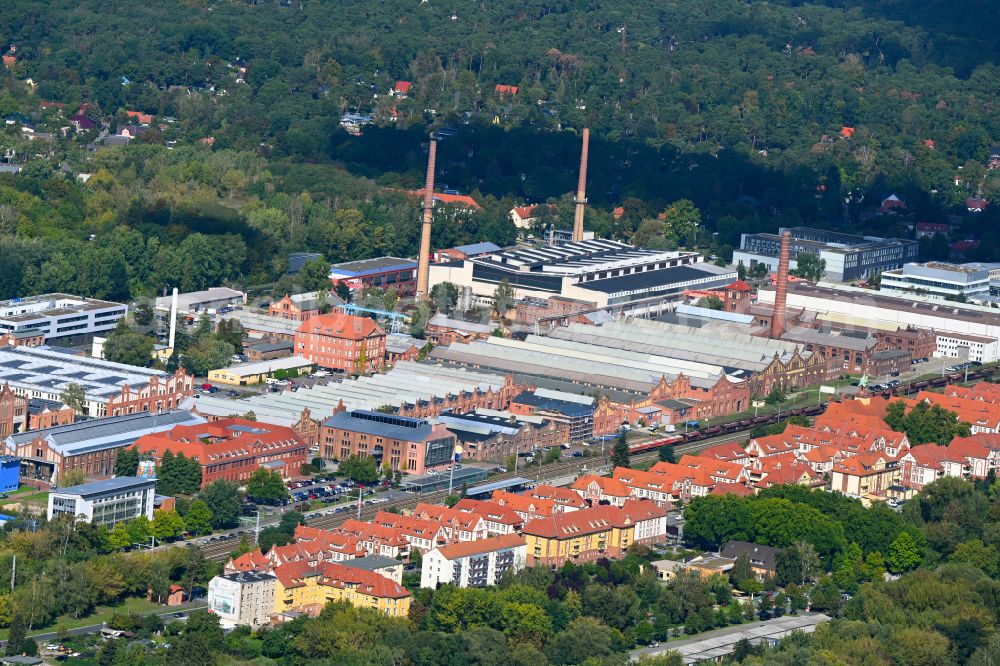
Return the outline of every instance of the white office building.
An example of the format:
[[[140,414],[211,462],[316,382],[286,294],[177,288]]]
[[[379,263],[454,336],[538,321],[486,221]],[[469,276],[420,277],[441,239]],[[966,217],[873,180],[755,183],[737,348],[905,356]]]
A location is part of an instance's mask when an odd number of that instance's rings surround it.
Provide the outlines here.
[[[269,616],[274,612],[276,577],[271,574],[260,572],[239,572],[215,577],[210,580],[208,587],[208,604],[210,611],[217,615],[223,628],[230,628],[243,625],[256,629],[269,624]]]
[[[526,559],[526,542],[522,535],[508,534],[473,541],[459,542],[432,549],[423,556],[421,568],[421,587],[436,588],[447,583],[459,587],[484,587],[496,585],[507,570],[515,573],[524,568]]]
[[[152,520],[153,512],[156,480],[136,477],[117,477],[75,486],[52,490],[49,495],[47,516],[49,520],[62,515],[71,515],[82,521],[111,528],[115,525],[143,515]]]
[[[1000,344],[996,338],[964,334],[946,333],[938,333],[936,337],[936,356],[939,356],[983,363],[991,363],[1000,360]]]
[[[53,293],[23,298],[16,298],[0,302],[0,337],[8,333],[20,334],[35,332],[42,334],[46,341],[54,339],[80,335],[89,335],[114,329],[120,319],[127,315],[127,305],[58,293]]]
[[[953,300],[963,298],[970,300],[976,300],[990,294],[990,271],[986,269],[938,262],[928,263],[907,263],[902,268],[882,272],[880,290],[888,294],[908,293],[925,295],[930,297]]]

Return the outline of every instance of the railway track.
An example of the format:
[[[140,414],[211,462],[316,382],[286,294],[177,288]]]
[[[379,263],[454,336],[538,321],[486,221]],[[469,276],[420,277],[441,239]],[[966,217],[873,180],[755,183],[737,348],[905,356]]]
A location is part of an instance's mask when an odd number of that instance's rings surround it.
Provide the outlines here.
[[[379,504],[363,505],[359,515],[354,504],[350,511],[329,512],[320,517],[307,519],[308,526],[324,529],[336,528],[348,519],[355,518],[365,521],[373,519],[377,512],[394,508],[402,511],[414,509],[419,502],[441,503],[447,495],[447,490],[418,494]],[[504,480],[518,476],[530,478],[540,483],[566,476],[574,476],[586,470],[594,470],[609,466],[610,455],[589,457],[551,464],[540,468],[524,468],[492,477],[489,482]],[[750,433],[746,430],[719,435],[677,445],[674,450],[679,454],[696,452],[719,443],[743,439]],[[219,561],[226,560],[239,544],[239,536],[233,531],[219,535],[235,534],[235,536],[199,546],[207,558]],[[643,462],[656,459],[659,452],[655,449],[634,454],[630,457],[633,462]],[[164,545],[160,548],[183,547],[188,541]],[[276,519],[261,523],[261,528],[278,524]],[[252,530],[247,529],[246,533],[252,544],[255,536]]]
[[[678,454],[697,452],[719,443],[745,439],[753,426],[770,424],[796,415],[814,416],[825,410],[825,405],[812,405],[777,414],[745,419],[720,426],[636,444],[630,458],[635,462],[643,462],[657,457],[659,448],[671,445]],[[435,491],[430,493],[418,494],[379,504],[363,505],[360,514],[354,509],[336,512],[327,510],[322,516],[308,519],[308,525],[324,529],[336,528],[349,518],[358,518],[363,521],[372,519],[378,511],[393,508],[400,511],[411,510],[420,502],[438,503],[445,499],[447,491]],[[601,455],[561,462],[538,468],[531,466],[492,477],[491,482],[522,476],[541,482],[561,477],[574,476],[585,470],[598,470],[609,465],[611,455]],[[956,372],[939,377],[903,384],[893,389],[880,392],[886,398],[903,396],[966,379],[964,372]],[[239,534],[234,530],[217,535],[226,538],[198,545],[207,557],[216,560],[226,560],[238,544]],[[977,380],[992,377],[994,368],[982,368],[968,373],[968,380]],[[262,528],[277,524],[278,520],[277,516],[261,523]],[[181,547],[192,542],[179,542],[160,546],[160,548]],[[243,530],[253,543],[255,536],[253,530]]]

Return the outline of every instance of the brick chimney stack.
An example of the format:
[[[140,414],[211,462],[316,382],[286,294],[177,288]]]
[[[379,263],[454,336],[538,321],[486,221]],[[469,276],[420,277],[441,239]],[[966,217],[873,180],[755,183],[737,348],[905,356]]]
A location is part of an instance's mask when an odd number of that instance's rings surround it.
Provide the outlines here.
[[[791,238],[791,231],[785,230],[781,235],[779,259],[775,296],[774,309],[770,329],[770,337],[774,339],[779,338],[785,331],[788,278]]]
[[[436,140],[431,138],[424,191],[423,208],[423,218],[419,249],[416,294],[416,300],[426,300],[429,296],[429,266],[433,201],[434,176],[436,161]]]
[[[582,135],[582,148],[577,191],[575,201],[575,205],[574,224],[572,238],[572,242],[579,242],[583,240],[584,230],[584,215],[585,205],[587,201],[586,194],[586,182],[588,163],[589,141],[589,128],[584,128]]]

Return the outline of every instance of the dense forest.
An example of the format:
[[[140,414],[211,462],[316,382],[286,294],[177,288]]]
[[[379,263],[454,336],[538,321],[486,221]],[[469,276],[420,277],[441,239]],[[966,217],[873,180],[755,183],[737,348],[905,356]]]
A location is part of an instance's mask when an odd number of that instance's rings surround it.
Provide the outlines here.
[[[0,4],[0,52],[10,47],[8,67],[0,72],[0,117],[24,119],[54,135],[53,141],[29,141],[9,122],[0,134],[5,160],[28,164],[19,176],[0,174],[0,252],[14,260],[0,271],[0,297],[56,288],[118,298],[224,282],[266,284],[281,275],[288,251],[315,251],[332,261],[415,252],[418,209],[404,191],[420,186],[430,128],[458,128],[440,147],[438,183],[474,196],[484,208],[435,226],[435,247],[486,239],[507,243],[515,237],[506,213],[515,202],[555,201],[557,227],[569,224],[581,127],[592,128],[588,226],[603,235],[631,239],[643,223],[680,199],[692,200],[702,214],[697,246],[727,259],[742,233],[801,223],[904,235],[900,222],[937,221],[964,211],[965,198],[1000,194],[1000,179],[983,165],[999,137],[997,32],[982,29],[994,8],[984,0],[949,3],[859,0],[818,3],[744,1],[588,3],[568,1],[470,5],[452,0],[362,2],[193,0],[121,5],[91,0],[18,0]],[[89,151],[104,128],[128,122],[125,109],[154,114],[158,122],[129,146]],[[959,234],[983,241],[970,259],[998,258],[997,207],[967,218]],[[873,220],[861,214],[891,191],[906,197],[907,215]],[[344,112],[372,113],[373,123],[353,137],[338,124]],[[79,107],[98,127],[60,134]],[[405,98],[389,94],[398,79],[414,84]],[[64,177],[65,172],[92,174],[85,185]],[[65,112],[39,108],[42,100],[66,104]],[[517,94],[497,94],[496,85],[517,86]]]

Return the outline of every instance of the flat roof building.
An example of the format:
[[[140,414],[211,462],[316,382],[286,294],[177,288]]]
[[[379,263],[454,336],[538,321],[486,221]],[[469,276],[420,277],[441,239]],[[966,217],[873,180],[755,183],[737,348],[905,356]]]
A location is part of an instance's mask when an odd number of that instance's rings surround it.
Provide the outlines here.
[[[0,301],[0,339],[10,332],[18,337],[41,333],[45,340],[62,339],[112,330],[127,313],[127,306],[123,304],[59,293],[51,293],[37,296]]]
[[[98,526],[102,525],[110,529],[117,524],[141,516],[152,519],[156,483],[154,479],[131,477],[118,477],[75,486],[52,490],[49,495],[47,516],[49,520],[62,515],[69,515]]]
[[[342,282],[346,284],[353,290],[375,287],[385,289],[394,288],[399,295],[410,295],[415,292],[417,261],[388,256],[369,259],[334,264],[330,270],[330,279],[334,286]]]
[[[309,372],[314,366],[314,362],[301,356],[287,356],[283,357],[233,365],[209,371],[208,376],[209,381],[234,386],[243,386],[259,384],[269,378],[273,377],[276,372],[283,371]]]
[[[643,301],[661,301],[679,297],[686,289],[722,286],[736,279],[736,271],[704,263],[703,257],[696,252],[647,250],[611,240],[594,239],[557,245],[513,248],[475,258],[437,264],[430,266],[430,285],[449,281],[460,287],[469,287],[481,301],[489,301],[497,285],[505,279],[514,287],[516,297],[522,299],[528,297],[544,298],[557,295],[595,303],[600,308]]]
[[[208,609],[218,616],[221,624],[225,629],[243,625],[256,629],[267,625],[274,610],[275,591],[277,578],[268,572],[248,571],[217,576],[210,580],[208,586]]]
[[[790,268],[797,268],[796,257],[804,253],[816,255],[825,262],[825,278],[832,281],[847,281],[864,279],[877,272],[899,268],[916,259],[919,251],[919,244],[916,240],[862,236],[806,227],[795,227],[787,229],[792,234]],[[762,263],[772,272],[777,270],[781,235],[786,229],[781,228],[777,234],[757,233],[742,235],[740,249],[734,252],[733,263],[743,263],[748,268]]]
[[[982,336],[993,340],[1000,339],[1000,311],[992,308],[955,302],[947,302],[918,295],[890,295],[868,289],[824,283],[814,285],[801,282],[793,282],[788,285],[787,306],[814,313],[818,322],[832,321],[876,328],[905,328],[909,326],[934,330],[939,334],[948,333]],[[758,293],[759,304],[774,305],[774,289],[761,289]]]
[[[973,301],[990,294],[990,270],[986,269],[940,262],[908,263],[901,268],[883,272],[881,277],[880,291],[888,294],[899,293],[914,293],[947,300],[966,299]]]
[[[395,470],[419,475],[432,468],[442,466],[452,462],[457,441],[455,436],[442,424],[425,420],[366,410],[338,411],[323,422],[320,439],[322,455],[326,458],[342,460],[352,455],[372,456],[380,466],[387,462]]]
[[[193,314],[225,307],[245,304],[247,296],[244,292],[224,287],[212,287],[208,289],[178,294],[178,313]],[[172,295],[156,297],[155,306],[156,310],[169,313],[171,307]]]

